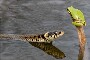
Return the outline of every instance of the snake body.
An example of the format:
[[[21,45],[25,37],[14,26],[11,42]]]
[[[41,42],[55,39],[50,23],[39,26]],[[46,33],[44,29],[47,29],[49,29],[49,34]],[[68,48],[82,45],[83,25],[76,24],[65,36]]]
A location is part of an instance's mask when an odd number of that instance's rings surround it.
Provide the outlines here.
[[[48,32],[41,34],[31,35],[29,34],[25,35],[11,34],[0,34],[0,39],[7,39],[20,40],[31,42],[48,42],[48,43],[59,37],[63,35],[65,33],[62,31],[56,31],[52,32]]]

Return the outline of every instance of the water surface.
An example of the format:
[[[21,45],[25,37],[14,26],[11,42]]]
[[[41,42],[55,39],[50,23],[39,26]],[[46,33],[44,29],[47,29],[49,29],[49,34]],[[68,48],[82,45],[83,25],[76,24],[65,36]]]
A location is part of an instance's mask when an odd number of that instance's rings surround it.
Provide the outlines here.
[[[89,34],[90,28],[90,20],[89,22],[90,14],[90,1],[88,0],[1,0],[0,3],[0,33],[11,34],[32,34],[43,33],[48,31],[63,30],[65,33],[62,37],[52,42],[52,46],[54,46],[59,50],[63,52],[63,55],[64,53],[66,57],[62,59],[58,59],[51,55],[46,53],[42,50],[38,48],[27,42],[20,41],[6,40],[0,40],[0,59],[3,60],[77,60],[78,58],[79,49],[78,38],[76,28],[70,23],[72,22],[70,17],[66,10],[66,8],[72,5],[77,8],[82,10],[84,13],[86,18],[87,24],[87,26],[85,28],[85,34],[86,34],[88,49],[90,53],[90,32]]]

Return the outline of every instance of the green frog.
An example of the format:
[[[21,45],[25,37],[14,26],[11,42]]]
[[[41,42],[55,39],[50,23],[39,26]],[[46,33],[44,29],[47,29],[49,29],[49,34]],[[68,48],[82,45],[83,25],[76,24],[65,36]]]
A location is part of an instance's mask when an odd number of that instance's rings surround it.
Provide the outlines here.
[[[73,6],[69,7],[68,6],[67,10],[71,17],[73,21],[72,24],[76,26],[86,26],[86,20],[85,22],[84,13],[83,15],[82,11],[79,10],[74,8]]]

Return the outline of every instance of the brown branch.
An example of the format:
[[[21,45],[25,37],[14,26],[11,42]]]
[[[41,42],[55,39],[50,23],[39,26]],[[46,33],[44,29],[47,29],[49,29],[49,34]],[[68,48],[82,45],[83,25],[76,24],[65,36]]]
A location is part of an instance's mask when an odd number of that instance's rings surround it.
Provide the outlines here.
[[[85,47],[86,42],[86,38],[84,32],[83,26],[79,26],[81,27],[76,27],[77,29],[79,40],[79,44],[80,48],[79,51],[78,60],[83,60]]]

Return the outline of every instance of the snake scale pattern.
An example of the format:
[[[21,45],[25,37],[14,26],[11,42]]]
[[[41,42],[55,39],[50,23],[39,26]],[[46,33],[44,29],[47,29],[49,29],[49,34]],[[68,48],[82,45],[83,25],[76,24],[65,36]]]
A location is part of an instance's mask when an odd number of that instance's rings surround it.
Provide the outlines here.
[[[29,34],[25,35],[11,34],[0,34],[0,39],[8,39],[17,40],[21,40],[31,42],[46,42],[50,43],[51,42],[57,38],[63,35],[64,33],[64,31],[56,31],[52,32],[48,32],[41,34],[31,35]]]

